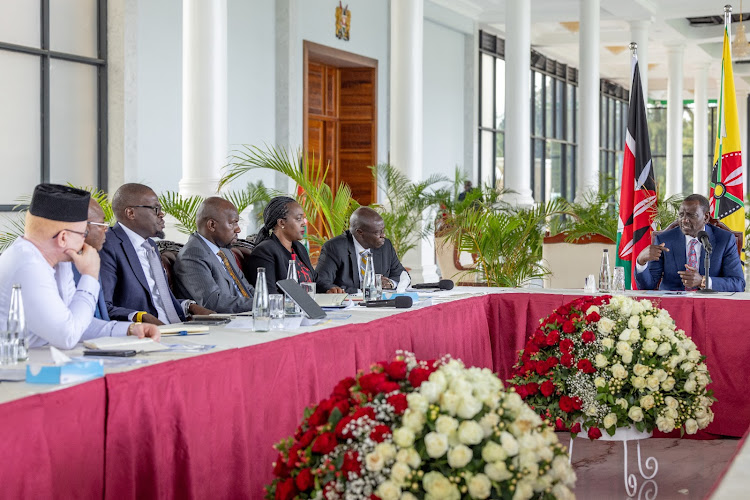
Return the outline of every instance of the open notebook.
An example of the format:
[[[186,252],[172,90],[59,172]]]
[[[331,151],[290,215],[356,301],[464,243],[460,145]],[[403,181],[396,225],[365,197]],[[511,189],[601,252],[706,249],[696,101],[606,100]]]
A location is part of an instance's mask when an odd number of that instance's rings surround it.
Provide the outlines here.
[[[101,337],[84,341],[83,344],[86,348],[100,350],[120,351],[121,350],[134,350],[138,352],[149,352],[166,350],[170,348],[149,338],[140,338],[133,336],[126,336],[124,337]]]

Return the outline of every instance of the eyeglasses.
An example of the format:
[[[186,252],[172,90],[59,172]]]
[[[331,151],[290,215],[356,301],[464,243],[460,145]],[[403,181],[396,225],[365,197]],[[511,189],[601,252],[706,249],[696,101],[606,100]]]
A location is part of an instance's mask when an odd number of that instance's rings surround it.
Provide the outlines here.
[[[68,229],[63,229],[56,234],[51,238],[53,239],[57,238],[63,231],[65,231],[73,233],[80,235],[84,237],[84,239],[88,236],[89,232],[88,228],[86,231],[82,232],[74,230]]]
[[[133,208],[147,208],[154,211],[155,215],[157,215],[157,216],[161,213],[163,213],[162,208],[160,205],[151,206],[145,205],[134,205],[130,207]]]
[[[94,226],[106,228],[109,228],[109,224],[105,223],[94,222],[88,221],[87,224]]]

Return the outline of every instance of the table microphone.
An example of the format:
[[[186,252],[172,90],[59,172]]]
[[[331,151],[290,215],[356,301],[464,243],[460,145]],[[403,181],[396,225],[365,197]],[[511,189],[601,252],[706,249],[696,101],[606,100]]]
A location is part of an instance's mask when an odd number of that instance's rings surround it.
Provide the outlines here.
[[[398,296],[394,298],[387,300],[372,300],[367,302],[363,302],[359,303],[360,306],[371,307],[385,307],[406,308],[410,308],[413,302],[411,297],[407,296]]]
[[[449,279],[442,279],[436,283],[429,283],[415,284],[411,285],[412,288],[417,289],[427,289],[438,288],[444,290],[450,290],[454,288],[454,282]]]
[[[705,231],[701,231],[697,233],[697,238],[703,246],[705,248],[706,252],[710,254],[712,251],[712,245],[711,245],[708,233]]]

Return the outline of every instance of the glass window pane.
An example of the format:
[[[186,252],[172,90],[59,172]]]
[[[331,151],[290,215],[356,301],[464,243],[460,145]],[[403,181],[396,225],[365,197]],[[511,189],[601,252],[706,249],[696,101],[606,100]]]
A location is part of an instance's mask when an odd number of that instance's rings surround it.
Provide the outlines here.
[[[615,127],[615,137],[614,149],[618,150],[622,149],[621,143],[622,143],[622,101],[616,101],[615,106],[615,119],[614,123]]]
[[[553,108],[555,100],[554,95],[555,86],[554,79],[550,76],[545,76],[545,91],[546,95],[545,104],[545,129],[544,133],[545,137],[554,137],[554,115]]]
[[[557,138],[564,139],[563,131],[564,113],[565,88],[566,86],[562,80],[555,80],[556,84],[555,118],[555,137]]]
[[[601,94],[600,101],[600,112],[599,110],[600,118],[600,135],[599,139],[601,148],[606,148],[606,140],[605,142],[606,134],[607,110],[607,101],[605,97]]]
[[[505,120],[505,61],[501,59],[496,59],[496,94],[495,92],[496,105],[495,118],[496,122],[495,126],[497,129],[504,130]]]
[[[499,190],[504,188],[504,133],[496,133],[496,147],[495,170],[495,188]]]
[[[40,97],[40,61],[38,56],[0,50],[0,68],[3,68],[3,75],[0,79],[0,109],[2,113],[0,120],[0,165],[4,165],[6,174],[12,171],[12,175],[5,175],[0,185],[0,204],[14,205],[21,194],[31,194],[34,186],[41,180],[41,120]]]
[[[547,141],[547,147],[546,170],[547,175],[546,180],[546,200],[551,200],[563,196],[562,181],[562,170],[561,147],[560,143],[555,141]]]
[[[481,71],[482,75],[481,90],[480,126],[490,128],[493,126],[493,97],[494,91],[493,82],[494,74],[493,67],[495,58],[486,54],[481,54]]]
[[[481,145],[480,160],[481,184],[487,184],[491,185],[493,183],[494,157],[494,140],[493,133],[488,131],[481,131],[480,136]]]
[[[534,200],[537,202],[543,202],[543,194],[542,183],[544,168],[544,157],[545,141],[538,139],[533,140],[533,149],[532,162],[533,166],[532,175],[532,187]]]
[[[607,145],[608,149],[615,149],[615,135],[616,113],[617,102],[614,98],[610,98],[609,109],[608,124],[607,122],[608,136]]]
[[[576,146],[567,146],[566,149],[565,182],[565,198],[569,201],[573,201],[575,197],[575,182],[576,160]]]
[[[52,59],[50,66],[50,181],[63,184],[69,182],[79,186],[97,185],[97,154],[98,143],[97,130],[97,68],[90,65]]]
[[[532,77],[533,90],[532,97],[533,107],[533,111],[532,115],[534,120],[533,129],[533,135],[542,137],[544,135],[543,126],[544,126],[543,119],[543,75],[540,73],[532,72],[533,78]]]
[[[71,53],[91,57],[97,57],[97,17],[98,13],[97,0],[50,0],[50,49],[54,51]]]
[[[567,140],[571,142],[576,142],[576,115],[577,111],[576,92],[576,86],[569,84],[567,86],[567,97],[568,101],[567,106],[567,114],[566,118],[567,122],[566,127],[567,127],[566,136]]]
[[[40,10],[40,2],[35,0],[0,0],[0,41],[20,45],[38,48],[40,47],[40,21],[41,17]]]

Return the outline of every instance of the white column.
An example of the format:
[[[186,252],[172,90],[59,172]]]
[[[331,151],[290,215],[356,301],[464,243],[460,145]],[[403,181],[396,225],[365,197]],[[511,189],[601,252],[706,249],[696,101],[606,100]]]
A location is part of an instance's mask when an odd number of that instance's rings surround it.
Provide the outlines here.
[[[639,69],[641,76],[641,83],[644,99],[644,103],[648,103],[648,65],[649,61],[648,54],[648,50],[649,46],[648,37],[650,21],[646,20],[630,21],[631,42],[637,43],[637,53],[639,65]]]
[[[424,0],[393,0],[390,5],[391,13],[390,37],[391,41],[390,86],[390,163],[407,175],[412,182],[422,181],[423,173],[423,49]],[[434,245],[432,241],[421,240],[413,251],[408,252],[404,258],[404,265],[410,268],[412,279],[416,282],[434,281],[437,277],[437,268],[435,264]]]
[[[683,177],[682,173],[683,165],[682,147],[683,121],[683,56],[684,46],[679,44],[668,46],[668,77],[667,120],[666,193],[666,197],[683,193]]]
[[[587,192],[598,191],[599,179],[599,125],[600,119],[599,112],[600,90],[599,66],[600,30],[600,0],[581,0],[580,7],[580,31],[579,54],[580,61],[579,82],[579,93],[580,111],[578,123],[580,128],[579,143],[579,159],[577,173],[576,200],[580,201]]]
[[[222,168],[226,163],[228,154],[227,129],[227,0],[183,0],[183,45],[182,148],[183,176],[179,183],[180,193],[186,195],[209,195],[215,193]]]
[[[424,9],[423,0],[396,0],[391,2],[391,56],[390,79],[391,86],[390,121],[390,163],[408,175],[412,181],[419,181],[422,177],[423,149],[423,31]]]
[[[528,206],[534,203],[531,188],[530,123],[530,2],[526,0],[507,0],[506,8],[505,72],[506,76],[505,113],[506,122],[505,151],[505,187],[516,191],[503,197],[507,202]]]
[[[693,192],[707,196],[709,192],[709,166],[708,153],[709,149],[708,128],[708,119],[707,114],[708,110],[707,87],[708,65],[704,64],[697,68],[694,81],[694,112],[693,125],[694,129],[693,144]]]

